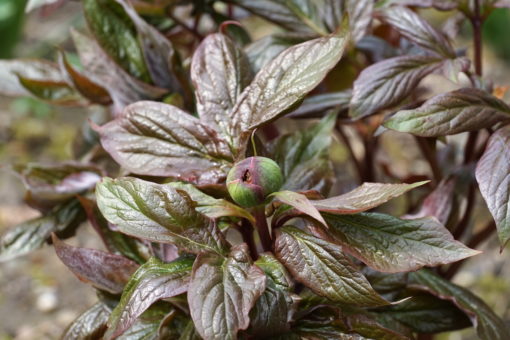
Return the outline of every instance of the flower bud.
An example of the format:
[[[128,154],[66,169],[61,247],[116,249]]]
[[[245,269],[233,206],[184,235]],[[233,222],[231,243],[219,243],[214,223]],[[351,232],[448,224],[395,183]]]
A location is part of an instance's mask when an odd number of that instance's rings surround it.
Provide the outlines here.
[[[283,183],[283,178],[281,170],[277,163],[268,158],[262,157],[249,157],[235,164],[227,175],[227,188],[232,199],[238,204],[243,207],[252,207],[263,203],[266,197],[270,194],[279,190]]]

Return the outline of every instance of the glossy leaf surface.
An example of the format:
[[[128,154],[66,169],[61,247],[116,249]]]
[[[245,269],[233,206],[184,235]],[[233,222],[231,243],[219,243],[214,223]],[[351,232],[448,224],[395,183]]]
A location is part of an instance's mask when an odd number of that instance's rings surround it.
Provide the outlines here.
[[[193,272],[188,292],[188,300],[191,315],[198,333],[205,339],[237,339],[238,330],[246,329],[249,325],[249,312],[265,288],[266,277],[260,268],[252,264],[248,254],[247,248],[244,244],[233,247],[229,256],[225,258],[211,253],[207,254],[200,254],[197,258],[193,267]]]
[[[160,185],[133,178],[122,178],[114,180],[105,177],[97,186],[96,193],[98,205],[105,218],[118,227],[120,231],[129,235],[156,242],[171,243],[181,248],[194,253],[209,251],[223,253],[224,241],[214,222],[197,212],[194,207],[194,203],[185,192],[176,190],[168,186]]]
[[[492,126],[499,122],[506,122],[510,120],[510,108],[506,103],[482,90],[471,88],[464,88],[459,90],[438,95],[428,100],[420,107],[416,109],[399,111],[388,119],[383,125],[387,128],[402,132],[407,132],[417,136],[428,137],[436,137],[456,134],[468,131],[474,131]]]
[[[87,339],[94,339],[102,337],[106,329],[106,322],[111,311],[103,302],[98,302],[83,313],[69,325],[62,335],[61,339],[64,340]]]
[[[344,254],[341,247],[310,235],[294,227],[286,226],[276,230],[275,255],[283,263],[296,279],[318,294],[336,302],[360,306],[379,306],[390,304],[377,294],[366,279]]]
[[[115,338],[120,335],[134,323],[137,318],[157,300],[168,298],[181,294],[187,291],[193,263],[194,257],[182,257],[169,263],[164,263],[153,257],[139,268],[129,281],[125,288],[119,303],[112,313],[109,319],[109,328],[104,338]]]
[[[361,260],[374,269],[385,272],[398,272],[415,270],[425,266],[434,266],[454,262],[477,254],[480,252],[469,248],[454,239],[447,229],[433,218],[426,218],[411,220],[402,220],[392,216],[378,213],[362,213],[353,215],[335,215],[323,214],[330,227],[328,233],[343,246],[344,250]]]
[[[509,213],[510,187],[509,175],[510,169],[510,127],[505,126],[494,133],[490,138],[487,147],[477,165],[476,172],[476,178],[479,185],[480,191],[496,223],[499,239],[503,248],[510,238],[510,217]]]
[[[126,107],[122,115],[115,120],[106,124],[99,129],[102,145],[119,164],[133,173],[155,176],[171,176],[190,181],[201,183],[214,183],[225,178],[232,161],[232,155],[226,142],[218,137],[217,133],[206,124],[202,123],[196,118],[173,106],[161,103],[141,101]]]

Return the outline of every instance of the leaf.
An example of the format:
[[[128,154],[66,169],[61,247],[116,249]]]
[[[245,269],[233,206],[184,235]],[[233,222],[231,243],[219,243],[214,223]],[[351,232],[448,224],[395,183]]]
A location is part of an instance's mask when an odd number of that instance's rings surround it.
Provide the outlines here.
[[[479,254],[480,252],[469,248],[454,239],[447,229],[433,218],[426,218],[411,220],[403,220],[389,215],[377,213],[361,213],[353,215],[332,215],[325,213],[324,217],[330,227],[327,232],[331,236],[342,246],[344,250],[378,271],[393,273],[416,270],[424,266],[435,266],[455,262],[465,258]]]
[[[57,65],[51,62],[41,59],[15,59],[13,60],[0,60],[0,93],[4,95],[13,96],[26,96],[32,94],[19,82],[19,76],[36,81],[44,81],[54,83],[63,83],[64,79]]]
[[[390,117],[383,125],[387,128],[402,132],[407,132],[417,136],[428,137],[436,137],[457,134],[462,132],[479,130],[487,127],[491,127],[499,122],[505,122],[510,120],[510,108],[506,103],[482,90],[473,88],[465,88],[438,95],[428,100],[419,108],[412,110],[403,110]]]
[[[445,36],[434,28],[420,16],[408,8],[401,6],[391,6],[391,7],[384,9],[381,14],[383,20],[394,27],[398,32],[411,41],[424,48],[441,56],[449,58],[455,58],[456,54],[451,44]]]
[[[131,20],[138,34],[138,41],[141,48],[150,77],[155,85],[164,88],[177,92],[182,92],[182,87],[179,80],[178,73],[180,73],[178,56],[171,43],[167,38],[154,27],[149,24],[140,16],[129,2],[124,0],[115,0],[115,2],[121,5],[125,13]]]
[[[126,71],[134,77],[148,83],[151,79],[145,62],[142,50],[138,42],[136,28],[120,3],[113,0],[83,0],[83,4],[84,14],[89,28],[98,42],[107,54]]]
[[[360,335],[362,339],[394,340],[410,340],[411,338],[383,326],[367,315],[361,314],[355,314],[353,315],[346,315],[340,320],[334,322],[334,324],[339,326],[340,329],[349,334],[355,333]]]
[[[211,253],[200,254],[194,263],[192,276],[188,292],[188,301],[191,315],[198,333],[205,339],[237,339],[237,331],[245,329],[249,326],[249,313],[259,296],[264,292],[266,279],[264,273],[256,266],[251,263],[246,244],[233,246],[229,256],[225,258]]]
[[[494,133],[490,138],[486,148],[482,156],[478,162],[475,172],[480,191],[495,221],[501,246],[502,249],[510,239],[510,217],[509,213],[510,203],[510,183],[508,175],[510,171],[510,126],[505,126]]]
[[[56,164],[46,164],[32,163],[22,166],[17,169],[21,176],[26,189],[29,193],[31,197],[40,200],[46,200],[60,202],[69,199],[94,187],[101,177],[101,170],[92,164],[71,162]]]
[[[79,317],[70,324],[64,332],[61,338],[63,340],[90,339],[97,339],[101,338],[106,329],[106,322],[111,311],[104,303],[98,302],[79,316]]]
[[[348,39],[348,33],[341,36],[329,36],[311,40],[289,48],[263,67],[249,86],[244,90],[231,114],[233,118],[233,135],[238,136],[237,145],[242,145],[252,130],[276,118],[285,111],[301,100],[305,95],[319,84],[330,70],[339,62]]]
[[[343,253],[341,247],[310,235],[294,227],[285,226],[276,230],[275,255],[287,268],[296,280],[308,287],[317,294],[336,302],[362,307],[387,305],[389,303],[377,294],[372,288],[367,280]]]
[[[294,284],[292,278],[283,265],[270,253],[262,253],[255,264],[263,270],[266,276],[266,288],[264,292],[257,301],[250,314],[250,328],[252,333],[259,337],[263,337],[277,335],[289,331],[291,322],[298,303],[298,299],[292,292]]]
[[[40,7],[52,4],[60,0],[29,0],[26,6],[25,11],[27,13],[28,13]]]
[[[126,105],[142,100],[149,99],[157,99],[163,96],[168,91],[163,89],[147,84],[135,78],[125,71],[112,60],[101,48],[94,40],[79,32],[71,29],[71,35],[75,45],[85,72],[90,80],[95,83],[99,84],[107,90],[114,103],[115,113],[119,114]]]
[[[119,303],[110,316],[109,321],[109,329],[105,335],[105,339],[111,339],[116,338],[132,325],[139,316],[154,303],[159,300],[172,297],[186,292],[187,290],[194,258],[189,256],[179,258],[169,263],[164,263],[154,257],[150,259],[137,270],[131,278],[125,288]]]
[[[73,106],[82,106],[86,104],[86,101],[72,88],[65,82],[57,82],[42,80],[35,80],[18,75],[19,82],[30,94],[40,99],[56,105]]]
[[[196,211],[192,200],[185,192],[176,190],[168,186],[156,184],[133,178],[124,178],[116,179],[104,178],[96,187],[97,204],[106,219],[118,227],[120,231],[126,234],[155,242],[174,244],[180,248],[193,253],[208,251],[219,253],[223,253],[225,246],[225,242],[215,223]]]
[[[276,192],[270,195],[283,203],[287,204],[293,207],[299,211],[311,217],[327,227],[327,224],[322,216],[318,210],[314,206],[311,202],[305,195],[290,191],[282,191]]]
[[[165,318],[173,309],[167,304],[155,304],[145,311],[132,326],[121,335],[114,340],[155,340],[159,339],[159,332],[161,323],[163,322]]]
[[[353,40],[357,42],[362,39],[371,25],[373,11],[374,9],[374,2],[371,0],[347,0],[347,11],[349,15],[350,31],[351,29]]]
[[[201,213],[212,219],[223,217],[234,217],[245,218],[254,223],[255,223],[255,218],[246,210],[224,199],[217,199],[204,193],[191,184],[180,182],[172,182],[167,184],[168,185],[176,189],[185,191],[195,203],[196,205],[195,209]]]
[[[116,254],[121,255],[141,264],[146,262],[146,258],[140,254],[137,243],[137,240],[121,233],[111,229],[106,220],[102,215],[97,206],[96,202],[83,197],[78,197],[81,204],[84,209],[90,223],[97,233],[98,233],[109,252]]]
[[[154,176],[171,176],[185,180],[205,184],[216,183],[226,177],[226,173],[232,165],[232,155],[226,142],[218,137],[215,131],[192,116],[174,106],[161,103],[141,101],[126,107],[122,115],[115,120],[108,123],[99,128],[102,145],[118,163],[131,172],[138,174]]]
[[[58,239],[55,234],[52,234],[52,239],[56,254],[63,263],[83,282],[88,283],[99,289],[107,291],[113,294],[120,294],[131,276],[137,269],[138,265],[125,257],[93,249],[73,247],[65,243]]]
[[[321,200],[311,200],[311,203],[320,211],[335,214],[352,214],[372,209],[396,197],[400,196],[413,189],[429,182],[427,181],[410,184],[394,184],[372,183],[365,183],[353,190],[347,193],[337,196]]]
[[[390,107],[399,103],[409,95],[418,85],[421,80],[429,74],[439,69],[442,65],[442,60],[436,57],[416,55],[418,56],[400,56],[384,60],[365,68],[354,82],[352,97],[350,105],[350,116],[357,119],[373,114],[380,110]]]
[[[348,107],[353,93],[349,90],[327,93],[307,96],[298,108],[287,115],[287,117],[298,118],[307,118],[322,115],[326,111],[330,109],[336,109],[340,111],[346,110]]]
[[[411,298],[400,303],[383,309],[377,312],[382,317],[387,318],[391,318],[403,324],[416,332],[423,333],[437,333],[456,330],[472,326],[468,317],[452,303],[435,297],[428,294],[414,294]]]
[[[225,34],[209,34],[194,52],[191,69],[191,77],[196,90],[197,111],[201,121],[217,131],[232,146],[235,135],[232,135],[231,124],[232,117],[230,113],[243,89],[249,84],[252,78],[252,72],[247,58],[242,50]]]
[[[63,73],[67,74],[70,83],[75,87],[78,92],[93,103],[97,103],[101,105],[109,105],[112,101],[109,94],[103,87],[89,79],[89,78],[82,73],[77,70],[73,65],[69,63],[64,53],[62,51],[59,55],[59,64],[61,69]]]
[[[510,338],[510,330],[503,320],[501,319],[479,298],[466,289],[445,280],[427,270],[423,270],[410,274],[409,278],[413,288],[424,290],[443,299],[451,301],[466,313],[471,320],[477,331],[479,337],[483,340],[505,340]]]
[[[454,206],[455,198],[455,190],[457,179],[452,177],[442,180],[432,192],[426,196],[421,205],[420,209],[416,214],[408,215],[410,218],[419,218],[429,216],[435,217],[438,221],[444,225],[446,225],[449,219]]]
[[[330,187],[333,175],[333,171],[331,163],[329,159],[329,151],[332,140],[333,131],[336,121],[336,114],[329,114],[318,123],[303,131],[298,131],[294,133],[281,136],[275,143],[273,147],[273,158],[279,165],[282,170],[285,181],[282,187],[284,189],[293,191],[312,190],[325,191],[325,189]]]
[[[275,58],[279,54],[286,49],[295,44],[302,43],[304,39],[290,34],[273,34],[264,37],[252,43],[245,48],[245,51],[250,64],[253,71],[257,72],[269,62]]]
[[[74,199],[55,207],[51,212],[44,216],[38,217],[27,221],[9,229],[2,236],[0,240],[0,262],[5,262],[17,257],[27,254],[41,247],[50,237],[52,232],[65,235],[73,234],[75,230],[85,219],[85,215],[78,202]]]

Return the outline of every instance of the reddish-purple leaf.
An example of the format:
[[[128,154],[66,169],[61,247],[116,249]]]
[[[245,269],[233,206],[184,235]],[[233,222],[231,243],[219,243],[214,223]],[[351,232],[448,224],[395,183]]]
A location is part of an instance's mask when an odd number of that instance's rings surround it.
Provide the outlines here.
[[[188,300],[191,316],[198,332],[204,339],[237,339],[237,331],[245,329],[250,325],[249,312],[265,289],[266,277],[260,268],[251,263],[246,244],[242,244],[232,247],[229,257],[224,257],[209,253],[200,254],[197,258],[193,267],[193,272],[188,292]]]
[[[427,181],[410,184],[393,184],[371,183],[364,183],[359,187],[347,193],[337,196],[321,200],[313,200],[309,201],[320,211],[336,214],[351,214],[365,211],[376,207],[415,188],[428,183]]]
[[[57,65],[49,61],[38,59],[16,59],[12,60],[0,60],[0,93],[5,95],[14,96],[23,96],[30,95],[30,92],[20,84],[18,76],[35,81],[45,81],[55,83],[63,83],[65,80]]]
[[[457,178],[449,178],[441,181],[438,185],[424,200],[419,211],[416,214],[408,215],[404,218],[410,218],[414,219],[429,216],[435,217],[438,221],[444,225],[447,223],[454,204],[454,196]]]
[[[295,192],[289,191],[282,191],[274,193],[270,195],[283,203],[291,206],[296,209],[300,212],[313,218],[324,225],[327,229],[327,224],[321,214],[308,198],[304,195]]]
[[[138,268],[127,284],[122,295],[120,302],[111,314],[108,322],[109,328],[104,338],[107,339],[115,339],[131,326],[143,312],[149,308],[152,304],[159,300],[172,297],[186,292],[188,288],[194,258],[189,256],[177,259],[169,263],[164,263],[154,257]]]
[[[106,323],[111,312],[110,308],[102,302],[98,302],[80,315],[68,326],[61,337],[62,340],[91,339],[101,339],[107,327]]]
[[[378,306],[390,304],[376,293],[370,285],[368,281],[343,252],[341,247],[306,233],[294,227],[286,226],[276,230],[275,253],[276,257],[283,263],[294,277],[317,294],[336,302],[358,306]]]
[[[479,184],[480,191],[495,221],[501,246],[503,248],[510,239],[510,175],[510,126],[505,126],[494,133],[490,138],[487,147],[477,165],[476,172],[476,178]]]
[[[113,294],[117,294],[121,293],[130,276],[137,270],[138,264],[122,256],[109,253],[93,249],[74,247],[69,245],[59,240],[54,233],[52,239],[55,249],[57,255],[60,259],[81,281],[91,284],[99,289],[105,290]]]

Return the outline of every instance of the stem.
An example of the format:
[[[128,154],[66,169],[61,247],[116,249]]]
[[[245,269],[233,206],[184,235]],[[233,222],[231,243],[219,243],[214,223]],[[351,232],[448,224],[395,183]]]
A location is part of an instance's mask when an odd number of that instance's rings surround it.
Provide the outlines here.
[[[364,172],[362,167],[354,152],[351,144],[347,136],[343,130],[340,124],[337,124],[336,128],[339,134],[339,135],[343,142],[355,167],[359,179],[359,183],[363,183],[363,174]]]
[[[187,25],[182,21],[178,18],[174,16],[172,12],[172,8],[168,8],[170,9],[167,12],[168,17],[169,17],[176,23],[184,29],[192,34],[200,40],[203,40],[204,37],[195,29]]]
[[[468,193],[466,208],[464,214],[462,218],[457,225],[453,232],[453,238],[458,239],[463,235],[469,224],[473,211],[474,206],[476,199],[476,186],[471,182]]]
[[[374,163],[374,159],[376,151],[376,139],[370,136],[366,136],[362,139],[365,147],[364,166],[364,170],[363,182],[374,182],[375,178],[375,174],[374,170],[375,168]]]
[[[247,244],[251,255],[254,260],[258,258],[258,253],[256,244],[253,235],[253,229],[251,223],[246,219],[242,219],[241,224],[239,230],[243,238],[243,239]]]
[[[435,153],[432,149],[428,143],[429,139],[421,137],[415,137],[418,145],[420,149],[427,161],[429,165],[433,175],[434,181],[437,185],[441,181],[442,177],[442,173],[440,168],[437,162],[437,159]]]
[[[265,251],[270,251],[272,248],[272,244],[271,237],[269,233],[269,230],[265,213],[265,206],[263,205],[252,208],[252,213],[255,218],[256,222],[256,228],[261,241],[262,246]]]

